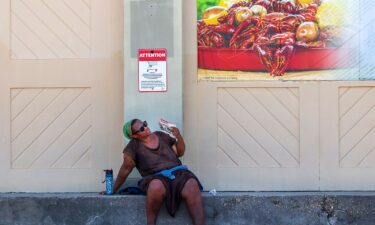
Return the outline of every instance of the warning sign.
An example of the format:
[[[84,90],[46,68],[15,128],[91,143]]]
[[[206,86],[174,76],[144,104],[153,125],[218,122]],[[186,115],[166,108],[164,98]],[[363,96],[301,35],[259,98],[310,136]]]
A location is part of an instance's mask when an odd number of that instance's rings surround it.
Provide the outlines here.
[[[163,92],[167,91],[167,53],[166,49],[138,49],[138,60],[139,64],[138,69],[138,88],[140,92]]]

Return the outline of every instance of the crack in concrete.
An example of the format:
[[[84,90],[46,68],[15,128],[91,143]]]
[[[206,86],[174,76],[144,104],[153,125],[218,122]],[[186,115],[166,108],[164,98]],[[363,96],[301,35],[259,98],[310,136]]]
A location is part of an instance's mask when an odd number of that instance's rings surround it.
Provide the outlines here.
[[[335,209],[337,205],[337,199],[330,197],[324,196],[321,205],[321,215],[327,218],[327,225],[336,225],[337,221],[337,218],[335,214]]]
[[[95,224],[96,221],[99,220],[108,212],[109,208],[107,208],[104,212],[100,214],[93,217],[88,218],[87,222],[84,224],[89,225]]]

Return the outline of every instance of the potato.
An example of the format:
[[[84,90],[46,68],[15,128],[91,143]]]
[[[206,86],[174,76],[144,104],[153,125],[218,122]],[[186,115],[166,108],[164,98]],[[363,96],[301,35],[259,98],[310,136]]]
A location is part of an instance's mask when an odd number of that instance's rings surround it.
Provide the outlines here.
[[[255,5],[251,7],[250,10],[251,11],[253,16],[263,17],[264,16],[267,14],[267,9],[264,7],[260,5]]]
[[[297,40],[306,42],[315,41],[319,34],[319,30],[318,25],[314,22],[303,22],[298,28],[296,32],[296,36]]]
[[[251,16],[252,16],[252,14],[251,10],[247,7],[238,7],[236,11],[235,19],[236,19],[237,24],[239,24],[243,22],[245,20]]]

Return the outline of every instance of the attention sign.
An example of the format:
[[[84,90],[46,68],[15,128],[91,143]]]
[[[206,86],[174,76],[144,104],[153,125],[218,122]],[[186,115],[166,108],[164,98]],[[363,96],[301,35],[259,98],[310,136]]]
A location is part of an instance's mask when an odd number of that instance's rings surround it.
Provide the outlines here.
[[[138,71],[138,88],[140,92],[163,92],[167,91],[167,53],[166,49],[139,49],[138,54],[138,60],[139,64]]]

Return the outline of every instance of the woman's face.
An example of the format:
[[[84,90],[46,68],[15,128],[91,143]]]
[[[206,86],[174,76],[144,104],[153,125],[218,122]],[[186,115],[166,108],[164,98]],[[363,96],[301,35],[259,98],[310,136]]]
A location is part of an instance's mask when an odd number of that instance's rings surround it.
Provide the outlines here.
[[[151,133],[151,132],[148,126],[147,121],[144,121],[138,120],[133,124],[132,128],[133,134],[137,139],[142,139],[150,135]]]

